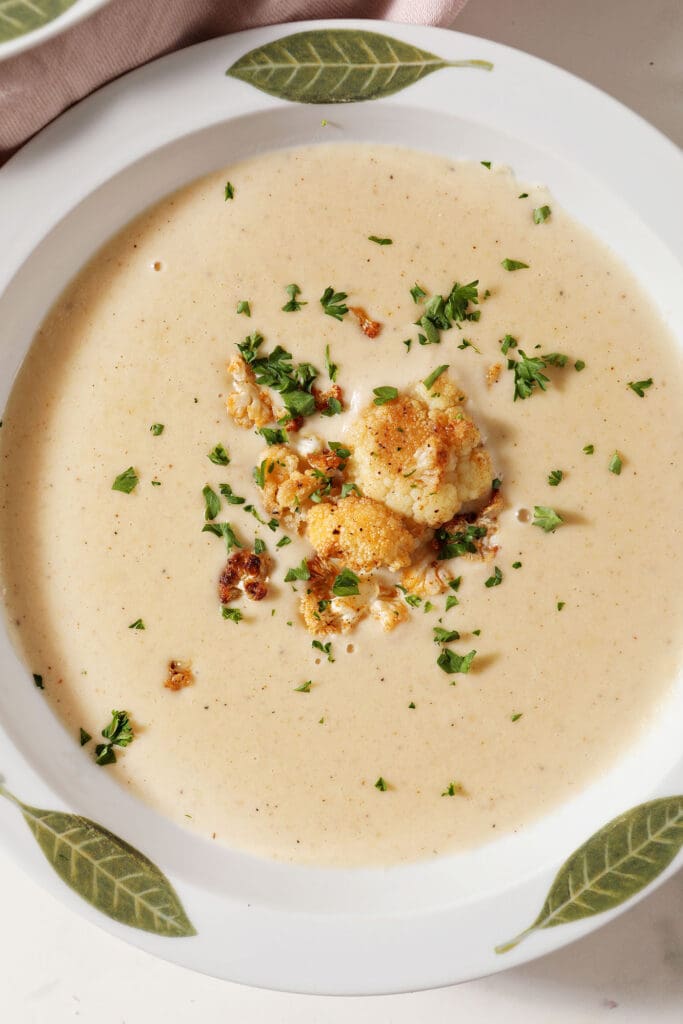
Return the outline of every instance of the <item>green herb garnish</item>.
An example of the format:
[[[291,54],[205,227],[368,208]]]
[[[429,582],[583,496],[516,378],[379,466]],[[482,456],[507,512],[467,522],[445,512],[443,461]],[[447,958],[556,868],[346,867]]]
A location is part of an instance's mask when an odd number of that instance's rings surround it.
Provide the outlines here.
[[[516,271],[522,269],[528,269],[529,265],[523,262],[512,259],[506,258],[501,262],[501,266],[507,271]]]
[[[559,485],[563,478],[564,474],[562,470],[557,469],[550,472],[548,476],[548,484],[555,487]]]
[[[521,561],[517,561],[511,564],[513,569],[518,569],[522,567],[522,563]]]
[[[556,528],[564,523],[563,519],[554,509],[544,506],[534,506],[534,519],[532,525],[539,527],[546,532],[554,532]]]
[[[367,239],[381,246],[384,246],[393,244],[393,240],[390,238],[385,238],[372,235],[367,237],[369,238]]]
[[[132,727],[130,723],[128,712],[124,711],[111,710],[112,720],[101,732],[102,736],[113,744],[123,747],[125,747],[133,741],[134,735]]]
[[[615,451],[611,457],[608,466],[610,472],[616,475],[620,475],[622,468],[622,460],[618,452],[619,451]]]
[[[244,505],[246,498],[235,495],[230,485],[228,484],[220,484],[219,487],[220,492],[226,499],[229,504],[238,505]]]
[[[207,456],[212,463],[222,466],[227,466],[230,461],[228,454],[223,444],[218,443]]]
[[[277,542],[276,547],[278,548],[282,548],[288,545],[292,542],[290,537],[285,535]]]
[[[375,788],[382,792],[387,791],[388,785],[384,778],[380,776],[374,784]]]
[[[324,313],[340,321],[349,311],[344,301],[347,297],[347,293],[343,292],[335,292],[332,286],[328,286],[325,290],[320,300]]]
[[[498,566],[494,566],[494,574],[485,581],[485,587],[490,588],[497,586],[501,584],[503,580],[503,576],[502,572]]]
[[[230,181],[226,181],[224,192],[224,197],[225,201],[233,199],[235,192],[234,187]]]
[[[451,797],[463,794],[463,789],[462,785],[458,782],[450,782],[445,791],[442,792],[441,796],[444,797],[446,796]]]
[[[93,737],[85,730],[81,727],[79,730],[79,734],[80,744],[81,747],[87,744]]]
[[[312,680],[310,680],[305,682],[299,686],[294,688],[295,693],[296,692],[309,693],[311,689],[312,684]]]
[[[164,424],[159,423],[155,423],[151,425],[150,430],[153,436],[159,436],[163,433],[164,429]]]
[[[220,511],[220,499],[213,489],[207,484],[202,490],[205,502],[205,520],[212,520],[216,518]]]
[[[427,293],[417,283],[410,289],[410,293],[415,303],[419,303],[421,299],[425,298]]]
[[[585,368],[586,364],[584,360],[579,359],[574,362],[574,367],[577,372],[581,372]]]
[[[144,621],[140,618],[138,618],[128,626],[129,629],[140,630],[145,630],[146,628]]]
[[[289,296],[289,300],[282,308],[282,310],[288,312],[299,311],[307,302],[298,301],[297,296],[301,294],[301,288],[296,284],[290,284],[284,287]]]
[[[251,317],[250,303],[246,300],[242,300],[238,302],[236,309],[237,314],[243,314],[247,316],[247,317]]]
[[[332,382],[336,382],[338,373],[338,368],[337,364],[333,363],[330,358],[330,348],[328,343],[325,349],[325,367],[329,378]]]
[[[450,649],[446,648],[442,650],[437,659],[437,664],[446,674],[465,674],[469,673],[472,663],[477,653],[475,649],[462,656],[458,654]]]
[[[285,582],[291,582],[310,579],[310,572],[308,564],[304,557],[299,567],[290,568],[287,572],[284,579]]]
[[[465,528],[449,534],[442,526],[436,531],[435,536],[438,543],[438,550],[437,557],[440,561],[468,554],[475,554],[478,549],[475,542],[486,536],[487,532],[486,527],[469,524]]]
[[[112,485],[112,490],[118,491],[129,494],[133,491],[139,482],[139,478],[134,468],[131,466],[116,477]]]
[[[341,498],[347,497],[351,494],[354,493],[359,496],[361,496],[361,492],[356,483],[343,483],[341,491]]]
[[[44,690],[43,676],[40,674],[33,673],[32,676],[35,686],[40,689]]]
[[[435,369],[423,382],[426,389],[430,390],[436,381],[443,373],[449,369],[449,364],[443,364]],[[376,402],[375,404],[380,404]]]
[[[540,224],[547,220],[551,213],[551,208],[546,205],[533,209],[533,220],[535,224]]]
[[[522,717],[523,713],[513,713],[511,716],[511,720],[513,723],[516,722]]]
[[[233,621],[235,623],[239,623],[244,618],[243,614],[239,609],[225,605],[223,605],[221,609],[222,617],[227,620]]]
[[[359,594],[359,581],[357,575],[348,568],[344,568],[336,577],[332,587],[332,591],[336,596],[341,597],[355,596]]]
[[[645,397],[645,390],[649,389],[653,383],[653,378],[649,378],[646,380],[637,381],[628,383],[628,387],[632,389],[639,397]]]
[[[333,663],[335,659],[332,652],[332,641],[324,643],[315,639],[312,643],[312,648],[318,650],[327,656],[328,662]]]
[[[225,540],[228,553],[230,553],[233,547],[242,548],[243,546],[237,538],[231,525],[226,522],[219,523],[213,522],[206,522],[202,529],[202,532],[209,532],[216,536]]]
[[[480,164],[486,168],[490,170],[491,166],[491,161],[480,161]]]
[[[592,444],[588,444],[584,446],[582,450],[584,454],[592,455],[593,454],[595,450],[595,446]]]
[[[559,612],[565,607],[566,602],[564,601],[558,601],[556,605],[558,613]]]
[[[433,627],[434,636],[433,637],[434,642],[439,644],[452,642],[460,639],[460,633],[456,630],[448,630],[441,627]]]
[[[397,388],[390,386],[381,386],[373,389],[373,393],[376,397],[374,399],[374,404],[380,406],[398,398],[398,392]]]
[[[254,553],[258,555],[267,552],[267,547],[265,543],[262,539],[257,537],[254,543]]]
[[[514,371],[514,400],[521,399],[526,399],[531,396],[534,387],[538,386],[542,391],[546,391],[546,385],[550,379],[542,373],[546,364],[542,358],[534,357],[527,357],[524,351],[519,348],[519,360],[508,359],[508,368]]]

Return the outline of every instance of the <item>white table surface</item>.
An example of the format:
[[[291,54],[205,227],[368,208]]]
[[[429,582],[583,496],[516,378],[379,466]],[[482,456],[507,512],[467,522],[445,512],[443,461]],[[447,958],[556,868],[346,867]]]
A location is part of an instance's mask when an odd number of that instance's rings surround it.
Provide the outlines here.
[[[101,1024],[175,1024],[179,1022],[246,1024],[375,1024],[432,1024],[455,1021],[471,1024],[595,1024],[606,1020],[627,1024],[683,1024],[683,872],[630,912],[586,939],[534,963],[492,977],[449,988],[408,995],[351,999],[299,996],[259,991],[207,978],[154,959],[113,938],[68,911],[29,880],[0,850],[0,1020],[9,1024],[62,1024],[79,1020]],[[683,143],[683,0],[472,0],[457,21],[457,29],[518,47],[560,65],[605,89],[648,119],[679,144]]]

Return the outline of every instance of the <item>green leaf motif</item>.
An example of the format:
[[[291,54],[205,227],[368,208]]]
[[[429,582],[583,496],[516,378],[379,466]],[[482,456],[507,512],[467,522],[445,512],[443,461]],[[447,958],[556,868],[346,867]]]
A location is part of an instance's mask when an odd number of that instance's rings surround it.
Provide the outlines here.
[[[171,883],[155,864],[136,849],[93,821],[72,813],[44,810],[23,804],[0,786],[0,793],[18,807],[50,865],[70,888],[97,909],[115,921],[162,936],[171,937],[188,937],[196,934]]]
[[[74,4],[75,0],[0,0],[0,43],[16,38],[42,27],[56,18]]]
[[[295,33],[254,49],[240,58],[227,70],[225,74],[244,81],[265,92],[285,100],[307,103],[342,103],[375,99],[395,93],[437,70],[448,67],[468,67],[491,70],[493,66],[489,61],[476,60],[448,61],[403,41],[370,31],[342,29],[324,29]]]
[[[571,855],[558,872],[539,915],[530,927],[510,941],[496,947],[497,954],[507,952],[534,931],[580,920],[615,908],[649,885],[672,861],[683,845],[683,795],[654,800],[637,806],[614,819],[593,835]]]

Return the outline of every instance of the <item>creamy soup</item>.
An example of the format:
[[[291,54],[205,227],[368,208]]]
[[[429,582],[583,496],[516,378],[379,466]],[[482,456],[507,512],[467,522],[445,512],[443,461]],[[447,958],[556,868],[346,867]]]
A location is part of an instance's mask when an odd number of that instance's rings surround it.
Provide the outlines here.
[[[0,539],[4,593],[12,635],[31,672],[43,676],[44,694],[77,742],[84,729],[83,771],[111,772],[123,786],[170,818],[216,841],[284,860],[323,864],[392,863],[473,847],[524,826],[574,795],[609,767],[650,720],[672,683],[678,662],[682,601],[676,555],[680,541],[680,363],[671,337],[628,271],[541,189],[520,185],[508,171],[391,148],[346,145],[286,151],[254,158],[191,184],[147,211],[99,251],[50,311],[20,372],[4,416],[1,438]],[[346,633],[310,633],[299,608],[308,582],[284,577],[313,554],[306,534],[270,521],[252,471],[263,466],[264,438],[227,415],[228,363],[251,332],[263,334],[262,356],[281,344],[297,363],[311,363],[327,386],[326,346],[342,393],[341,414],[307,416],[297,435],[346,443],[362,410],[374,404],[376,387],[409,390],[444,364],[466,398],[461,408],[481,432],[502,504],[486,559],[461,555],[450,560],[446,590],[433,595],[398,591],[403,621],[389,632],[370,614]],[[203,530],[205,523],[228,523],[246,550],[262,539],[269,559],[267,594],[255,602],[242,594],[222,609],[216,587],[227,558],[226,538]],[[478,282],[466,318],[436,331],[416,325],[433,294],[448,295],[454,283]],[[94,763],[112,709],[127,710],[135,740],[112,748],[116,763]],[[348,295],[335,305],[362,307],[382,330],[369,338],[352,312],[327,316],[320,301],[327,288]],[[477,651],[456,673],[436,663],[446,650],[454,663]],[[181,663],[179,689],[167,687],[170,660]],[[208,511],[203,490],[208,485],[221,505]]]

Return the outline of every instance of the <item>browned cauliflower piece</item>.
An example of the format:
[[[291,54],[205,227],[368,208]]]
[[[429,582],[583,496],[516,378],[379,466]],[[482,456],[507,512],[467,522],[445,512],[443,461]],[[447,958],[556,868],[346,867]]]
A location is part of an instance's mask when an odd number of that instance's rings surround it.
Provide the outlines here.
[[[231,375],[234,390],[227,396],[226,405],[228,413],[237,425],[244,428],[261,427],[273,422],[277,418],[269,395],[257,385],[254,372],[241,355],[235,355],[228,365],[228,371]]]
[[[369,613],[371,604],[377,598],[379,589],[376,583],[371,579],[359,580],[359,595],[346,597],[336,597],[331,590],[339,570],[335,566],[323,559],[316,556],[306,561],[311,575],[306,584],[306,592],[301,596],[300,609],[307,628],[314,635],[325,635],[348,632]]]
[[[491,462],[476,426],[461,408],[466,397],[461,389],[443,374],[429,390],[420,382],[410,394],[401,394],[396,399],[379,406],[372,404],[362,413],[351,429],[349,439],[353,451],[349,464],[349,476],[357,482],[364,494],[385,504],[396,513],[423,525],[435,527],[455,516],[465,503],[482,499],[490,490],[492,479]]]
[[[410,564],[412,553],[416,545],[416,540],[401,518],[380,503],[368,498],[351,495],[334,503],[317,504],[309,509],[307,523],[307,537],[320,556],[326,559],[337,559],[344,565],[356,571],[365,572],[384,566],[392,570],[398,570]]]
[[[390,631],[409,617],[408,607],[397,589],[393,587],[381,587],[377,598],[373,600],[370,606],[371,615],[380,623],[384,631]]]
[[[417,561],[403,572],[401,578],[401,584],[409,592],[423,597],[436,596],[446,592],[449,588],[449,583],[453,577],[451,572],[447,571],[443,563],[433,560],[433,551],[430,558],[426,557]]]
[[[321,449],[302,456],[288,444],[273,445],[261,454],[260,464],[263,468],[262,500],[264,509],[269,515],[277,517],[284,526],[302,529],[309,510],[315,505],[311,495],[327,496],[338,493],[342,478],[344,463],[342,459],[329,449]]]
[[[267,595],[270,563],[267,555],[263,553],[257,554],[245,549],[238,549],[231,554],[219,578],[218,591],[221,604],[227,604],[236,599],[243,593],[250,599],[256,601],[261,600]]]

